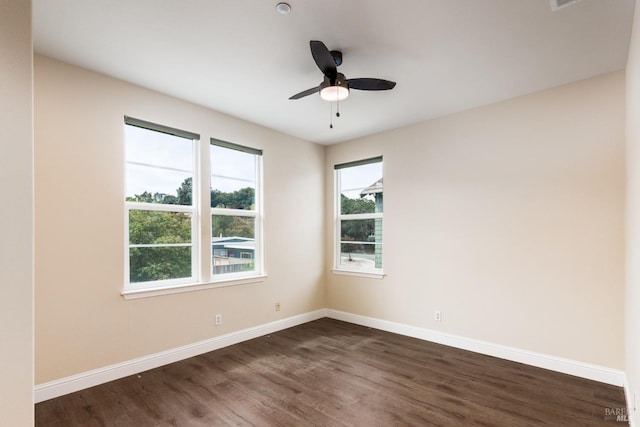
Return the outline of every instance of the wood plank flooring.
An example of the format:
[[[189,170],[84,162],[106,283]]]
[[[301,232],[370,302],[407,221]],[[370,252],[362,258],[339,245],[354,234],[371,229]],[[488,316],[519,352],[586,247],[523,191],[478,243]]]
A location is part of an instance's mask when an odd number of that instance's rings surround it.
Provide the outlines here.
[[[129,377],[37,404],[35,408],[36,425],[49,427],[98,426],[455,426],[620,426],[626,424],[605,419],[605,408],[625,408],[624,396],[621,388],[415,339],[325,318]]]

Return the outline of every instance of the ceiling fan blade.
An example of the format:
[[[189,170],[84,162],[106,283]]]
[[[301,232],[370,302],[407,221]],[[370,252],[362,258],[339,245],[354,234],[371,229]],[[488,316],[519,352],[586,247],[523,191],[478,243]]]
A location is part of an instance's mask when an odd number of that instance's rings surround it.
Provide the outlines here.
[[[365,90],[372,91],[389,90],[395,88],[396,82],[386,80],[382,79],[370,78],[356,78],[354,79],[348,79],[347,83],[350,89]]]
[[[317,87],[311,88],[296,94],[290,97],[289,100],[293,100],[302,98],[315,93],[319,92],[320,88],[318,85]]]
[[[324,43],[320,41],[316,41],[312,40],[310,43],[311,52],[314,60],[317,65],[322,72],[327,77],[331,80],[335,79],[337,75],[337,70],[335,61],[332,55]]]

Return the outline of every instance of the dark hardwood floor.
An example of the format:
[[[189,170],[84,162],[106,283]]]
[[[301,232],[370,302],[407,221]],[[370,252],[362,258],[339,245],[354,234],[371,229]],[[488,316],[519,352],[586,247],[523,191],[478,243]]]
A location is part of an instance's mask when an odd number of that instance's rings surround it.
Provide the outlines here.
[[[330,319],[322,319],[119,380],[37,404],[35,410],[36,426],[224,426],[228,425],[261,426],[565,426],[626,425],[605,419],[605,408],[625,408],[623,389],[596,382]]]

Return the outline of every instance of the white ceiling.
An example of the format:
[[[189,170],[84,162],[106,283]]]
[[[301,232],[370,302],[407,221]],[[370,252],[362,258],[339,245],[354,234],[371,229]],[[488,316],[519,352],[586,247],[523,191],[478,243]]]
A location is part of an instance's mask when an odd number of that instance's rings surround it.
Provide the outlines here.
[[[274,8],[278,0],[34,0],[34,42],[36,52],[214,109],[309,141],[330,144],[441,116],[624,68],[630,39],[634,0],[583,0],[552,13],[549,0],[288,0],[293,9],[289,15],[279,15]],[[395,90],[382,92],[354,91],[340,106],[341,115],[329,129],[330,105],[315,95],[293,101],[287,97],[319,84],[323,77],[310,55],[309,40],[322,40],[328,48],[342,50],[345,59],[339,70],[349,78],[374,77],[397,81]]]

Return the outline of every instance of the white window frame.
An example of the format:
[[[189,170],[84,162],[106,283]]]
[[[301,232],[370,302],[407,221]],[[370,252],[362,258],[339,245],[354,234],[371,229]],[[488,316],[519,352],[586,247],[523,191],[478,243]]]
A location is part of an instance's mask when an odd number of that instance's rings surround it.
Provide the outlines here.
[[[149,203],[125,201],[125,273],[123,293],[144,291],[150,289],[154,290],[197,282],[198,277],[200,253],[198,203],[198,182],[197,178],[199,170],[198,166],[197,145],[200,139],[200,135],[189,132],[125,116],[125,126],[136,126],[151,131],[165,133],[192,141],[192,171],[182,171],[192,173],[192,205],[178,205]],[[130,282],[130,249],[138,247],[191,247],[191,273],[189,277],[141,282]],[[129,244],[129,219],[131,210],[142,211],[149,211],[175,213],[184,213],[189,215],[191,219],[191,243],[177,244]],[[134,164],[140,164],[136,162],[127,162]],[[168,170],[172,168],[163,168]]]
[[[261,278],[265,277],[264,269],[263,232],[263,215],[262,200],[263,196],[262,173],[262,150],[233,143],[214,138],[210,138],[210,145],[214,145],[220,147],[239,151],[254,155],[255,165],[255,181],[254,200],[255,210],[220,208],[210,208],[209,216],[211,219],[214,215],[225,216],[235,216],[250,217],[254,219],[254,237],[255,245],[253,261],[254,263],[254,270],[243,272],[215,274],[213,270],[214,266],[210,261],[210,269],[211,281],[214,283],[226,282],[246,278]],[[213,248],[211,243],[210,248],[211,260],[213,260]],[[215,175],[214,171],[210,171],[211,176]]]
[[[127,300],[192,291],[261,282],[266,279],[264,264],[263,209],[262,150],[224,142],[213,138],[207,143],[200,139],[200,135],[125,116],[125,125],[133,125],[153,131],[157,131],[191,139],[193,144],[192,206],[174,205],[124,201],[124,222],[125,226],[124,241],[124,288],[120,294]],[[185,213],[191,216],[191,243],[185,244],[135,245],[131,247],[191,246],[191,277],[175,279],[130,283],[129,248],[129,214],[130,210],[135,210]],[[214,141],[260,154],[256,158],[255,211],[234,209],[210,209],[210,186],[202,184],[210,181],[210,145]],[[211,217],[216,214],[255,217],[255,235],[256,245],[253,258],[255,269],[249,272],[213,275],[213,249],[211,231]]]
[[[341,177],[341,171],[351,167],[355,167],[378,162],[383,163],[383,157],[381,156],[366,159],[335,165],[334,170],[334,261],[334,267],[331,271],[335,274],[357,276],[369,278],[381,279],[385,277],[384,268],[384,239],[380,244],[383,249],[382,268],[358,269],[350,269],[341,264],[341,244],[350,242],[342,241],[341,228],[342,221],[356,220],[379,219],[384,223],[384,207],[383,212],[356,214],[342,214],[341,197],[342,192]],[[358,244],[370,244],[367,242],[358,242]],[[369,243],[375,247],[376,243]],[[384,224],[382,229],[384,233]]]

